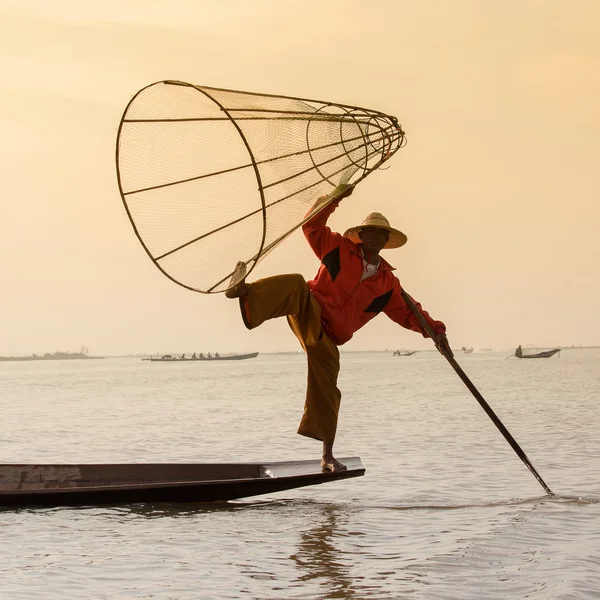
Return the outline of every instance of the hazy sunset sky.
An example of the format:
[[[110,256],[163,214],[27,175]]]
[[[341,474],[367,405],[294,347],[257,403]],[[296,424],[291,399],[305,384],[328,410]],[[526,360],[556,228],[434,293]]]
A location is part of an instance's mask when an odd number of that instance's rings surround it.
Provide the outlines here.
[[[334,214],[329,224],[339,232],[360,223],[368,212],[380,211],[410,238],[406,247],[384,253],[405,288],[435,317],[446,322],[452,347],[513,348],[517,345],[600,345],[600,204],[600,3],[596,0],[299,1],[285,0],[52,0],[0,0],[0,155],[2,159],[0,249],[3,258],[0,324],[0,355],[75,350],[85,343],[93,354],[298,350],[298,344],[282,318],[249,333],[243,326],[236,303],[222,296],[197,294],[174,284],[156,269],[135,237],[118,192],[114,161],[117,129],[125,105],[139,89],[157,80],[175,79],[208,86],[320,99],[372,108],[398,117],[409,142],[388,163],[389,168],[369,176]],[[357,333],[343,349],[428,348],[432,343],[380,316]],[[252,276],[297,272],[314,277],[319,263],[298,231],[262,262]]]

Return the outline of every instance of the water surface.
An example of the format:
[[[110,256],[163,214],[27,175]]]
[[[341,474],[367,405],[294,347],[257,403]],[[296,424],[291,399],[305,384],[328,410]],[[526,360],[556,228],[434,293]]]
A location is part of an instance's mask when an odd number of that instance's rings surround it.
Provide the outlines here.
[[[443,358],[434,352],[399,358],[386,353],[348,353],[342,355],[342,409],[336,450],[339,456],[359,455],[367,469],[365,477],[224,504],[158,505],[0,510],[0,597],[13,600],[38,598],[187,599],[209,598],[470,599],[498,598],[563,599],[600,598],[600,442],[597,403],[600,393],[600,350],[563,350],[560,359],[532,360],[504,359],[509,352],[460,354],[457,359],[557,496],[549,498]],[[318,458],[319,444],[295,434],[302,409],[306,376],[304,355],[263,356],[235,363],[153,364],[132,358],[0,364],[0,398],[3,411],[0,462],[209,462],[279,460]]]

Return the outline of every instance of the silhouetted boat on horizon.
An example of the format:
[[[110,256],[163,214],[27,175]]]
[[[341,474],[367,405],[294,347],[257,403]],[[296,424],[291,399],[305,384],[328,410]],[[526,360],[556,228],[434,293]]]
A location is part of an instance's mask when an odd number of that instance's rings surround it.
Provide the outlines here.
[[[514,355],[518,358],[532,359],[533,358],[549,358],[555,355],[560,353],[561,349],[557,348],[539,352],[524,352],[520,344],[515,351]]]
[[[202,354],[198,355],[194,354],[188,358],[184,354],[179,357],[167,354],[160,357],[148,357],[142,358],[142,360],[156,362],[198,362],[242,360],[254,358],[258,356],[259,352],[252,352],[254,353],[220,355],[217,353],[214,355],[204,355]]]

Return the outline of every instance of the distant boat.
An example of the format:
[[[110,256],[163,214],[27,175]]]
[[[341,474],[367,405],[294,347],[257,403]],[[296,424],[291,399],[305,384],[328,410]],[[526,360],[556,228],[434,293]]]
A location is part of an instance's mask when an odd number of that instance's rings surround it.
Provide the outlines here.
[[[473,347],[468,348],[463,346],[462,348],[461,348],[464,353],[473,353],[474,350]]]
[[[555,348],[550,350],[538,352],[523,352],[522,347],[519,345],[515,351],[514,355],[518,358],[549,358],[555,355],[560,353],[561,349],[559,348]]]
[[[413,351],[403,350],[396,350],[393,352],[393,356],[410,356],[414,355],[417,351],[418,350]]]
[[[346,471],[323,471],[318,460],[252,463],[179,463],[87,464],[0,464],[0,507],[43,506],[48,507],[157,502],[215,502],[266,494],[365,475],[365,470],[359,457],[341,458],[347,467]]]
[[[190,357],[186,357],[183,355],[179,357],[171,355],[164,355],[161,357],[150,357],[142,358],[142,360],[157,362],[199,362],[233,360],[241,360],[254,358],[260,353],[256,352],[251,353],[226,355],[222,356],[217,354],[208,356],[194,354]]]

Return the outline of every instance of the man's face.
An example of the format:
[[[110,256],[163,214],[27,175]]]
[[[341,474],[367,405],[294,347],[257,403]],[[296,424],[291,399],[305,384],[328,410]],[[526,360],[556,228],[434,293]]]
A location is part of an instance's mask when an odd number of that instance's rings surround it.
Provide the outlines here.
[[[386,245],[389,239],[389,232],[385,229],[374,227],[365,227],[360,230],[359,235],[363,248],[369,251],[379,253]]]

